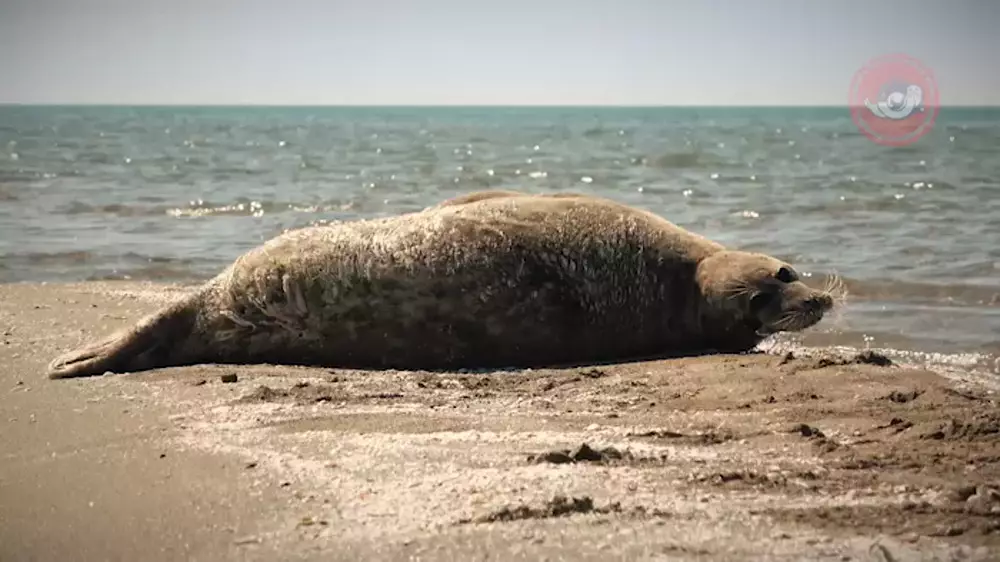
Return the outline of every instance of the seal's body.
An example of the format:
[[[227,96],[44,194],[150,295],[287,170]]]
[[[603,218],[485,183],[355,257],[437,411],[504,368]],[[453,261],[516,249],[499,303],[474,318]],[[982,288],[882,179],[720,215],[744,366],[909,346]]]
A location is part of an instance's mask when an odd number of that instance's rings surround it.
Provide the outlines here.
[[[55,359],[50,366],[50,377],[59,378],[199,363],[271,363],[363,368],[429,369],[526,367],[620,360],[649,356],[750,350],[772,331],[802,329],[817,322],[833,303],[831,296],[799,284],[790,267],[766,256],[726,250],[720,245],[682,229],[653,214],[605,199],[569,194],[538,196],[507,192],[490,192],[460,197],[419,212],[395,217],[304,228],[283,234],[244,255],[192,295],[141,321],[135,328]]]

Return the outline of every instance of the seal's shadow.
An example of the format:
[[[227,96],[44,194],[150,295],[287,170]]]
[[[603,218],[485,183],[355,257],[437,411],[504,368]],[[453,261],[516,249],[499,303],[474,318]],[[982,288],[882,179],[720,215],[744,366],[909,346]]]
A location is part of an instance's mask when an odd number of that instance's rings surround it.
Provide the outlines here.
[[[722,355],[767,355],[765,351],[757,349],[733,352],[714,350],[662,353],[624,358],[567,362],[534,365],[521,367],[508,367],[492,368],[486,367],[477,368],[475,367],[458,369],[464,373],[479,373],[516,372],[528,369],[541,369],[564,370],[603,366],[613,366],[628,365],[651,362]],[[426,372],[443,374],[454,373],[456,369],[422,369]]]

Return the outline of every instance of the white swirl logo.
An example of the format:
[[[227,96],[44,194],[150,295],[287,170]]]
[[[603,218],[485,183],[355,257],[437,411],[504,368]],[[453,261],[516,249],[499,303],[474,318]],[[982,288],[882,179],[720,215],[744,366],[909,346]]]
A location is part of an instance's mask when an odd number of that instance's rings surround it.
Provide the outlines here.
[[[867,97],[864,101],[865,105],[876,117],[897,120],[908,118],[914,111],[922,110],[923,90],[919,85],[907,85],[905,93],[897,90],[889,93],[881,100],[876,103],[871,102]]]

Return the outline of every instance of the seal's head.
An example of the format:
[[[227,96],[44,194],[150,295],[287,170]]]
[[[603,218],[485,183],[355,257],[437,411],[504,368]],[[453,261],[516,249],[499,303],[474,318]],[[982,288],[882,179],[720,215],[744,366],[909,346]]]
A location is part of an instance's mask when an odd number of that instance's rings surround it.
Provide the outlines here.
[[[740,251],[721,251],[704,258],[699,264],[697,272],[699,286],[707,302],[710,315],[716,319],[723,317],[734,319],[734,325],[761,337],[784,331],[801,331],[818,323],[842,298],[842,290],[834,279],[823,289],[815,289],[804,284],[792,266],[767,255]]]

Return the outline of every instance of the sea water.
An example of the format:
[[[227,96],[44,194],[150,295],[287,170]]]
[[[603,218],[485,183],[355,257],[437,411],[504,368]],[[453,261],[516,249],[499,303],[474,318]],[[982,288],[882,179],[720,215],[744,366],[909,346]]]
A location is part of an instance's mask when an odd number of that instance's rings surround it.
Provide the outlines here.
[[[932,132],[906,148],[882,147],[858,132],[846,108],[411,108],[64,107],[0,106],[0,282],[132,279],[195,281],[209,278],[243,252],[286,229],[323,221],[383,216],[418,210],[457,194],[488,188],[535,192],[573,191],[603,195],[648,210],[731,247],[763,251],[791,262],[817,285],[830,273],[844,277],[850,294],[844,311],[810,331],[803,341],[817,345],[883,349],[901,359],[1000,374],[1000,109],[943,108]]]

